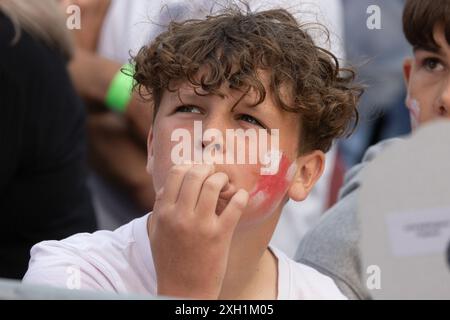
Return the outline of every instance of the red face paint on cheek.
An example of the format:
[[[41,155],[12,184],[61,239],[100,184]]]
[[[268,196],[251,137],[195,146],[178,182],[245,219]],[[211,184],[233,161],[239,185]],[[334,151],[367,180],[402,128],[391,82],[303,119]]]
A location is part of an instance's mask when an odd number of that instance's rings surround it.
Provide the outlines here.
[[[286,156],[282,155],[279,164],[279,168],[277,173],[273,175],[261,175],[260,178],[252,192],[250,192],[250,197],[249,210],[247,218],[257,218],[259,219],[264,218],[271,214],[276,208],[284,197],[286,193],[292,178],[291,170],[292,166]]]

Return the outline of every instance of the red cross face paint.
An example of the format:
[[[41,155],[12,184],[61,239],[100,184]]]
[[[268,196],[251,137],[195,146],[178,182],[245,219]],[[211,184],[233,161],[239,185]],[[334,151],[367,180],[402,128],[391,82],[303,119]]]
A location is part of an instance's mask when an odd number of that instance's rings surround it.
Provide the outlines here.
[[[250,223],[253,223],[258,221],[262,221],[269,217],[280,204],[285,197],[296,170],[296,166],[295,162],[291,163],[287,157],[283,154],[278,156],[278,171],[271,175],[261,175],[256,185],[250,193],[250,197],[244,220]]]

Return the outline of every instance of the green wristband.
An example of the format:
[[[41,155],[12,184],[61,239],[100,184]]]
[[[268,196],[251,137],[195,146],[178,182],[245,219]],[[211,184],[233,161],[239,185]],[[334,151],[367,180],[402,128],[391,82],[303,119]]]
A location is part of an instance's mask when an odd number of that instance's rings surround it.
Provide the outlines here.
[[[134,67],[130,64],[126,64],[116,73],[110,84],[105,100],[105,104],[111,109],[118,112],[124,112],[130,100],[131,100],[133,84],[133,77]]]

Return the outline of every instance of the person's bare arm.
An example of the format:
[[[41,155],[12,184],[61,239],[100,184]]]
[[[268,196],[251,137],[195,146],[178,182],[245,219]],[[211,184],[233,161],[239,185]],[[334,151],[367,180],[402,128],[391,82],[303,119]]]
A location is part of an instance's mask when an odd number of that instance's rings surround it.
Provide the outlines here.
[[[94,52],[96,51],[97,46],[104,20],[110,7],[111,0],[59,0],[64,13],[69,5],[75,5],[80,8],[81,17],[81,29],[75,29],[73,32],[77,46],[86,50]]]
[[[101,103],[104,101],[111,81],[115,75],[122,67],[119,63],[83,49],[77,49],[73,59],[69,66],[69,70],[77,90],[84,98]],[[152,109],[151,104],[146,101],[134,90],[131,99],[125,110],[125,115],[140,140],[145,143],[151,124],[151,119]]]
[[[112,113],[107,113],[101,112],[91,114],[88,119],[90,158],[91,165],[103,176],[108,177],[110,181],[123,188],[132,198],[139,207],[144,210],[150,211],[153,207],[155,193],[153,188],[152,177],[146,170],[147,155],[145,147],[131,138],[124,118]]]
[[[77,47],[69,68],[72,77],[78,92],[85,98],[103,104],[112,79],[122,66],[119,62],[105,58],[96,53],[96,50],[103,23],[111,4],[111,0],[60,0],[62,9],[65,11],[68,5],[76,5],[80,8],[82,29],[73,31],[74,39]],[[149,106],[137,93],[133,93],[132,98],[125,111],[125,115],[130,122],[131,127],[140,139],[145,142],[150,125],[151,113]]]
[[[95,52],[103,23],[110,5],[110,0],[62,0],[62,5],[64,9],[71,4],[79,5],[81,12],[82,28],[74,32],[76,51],[69,65],[69,71],[78,93],[92,106],[101,106],[103,112],[95,112],[90,108],[88,119],[91,164],[105,177],[125,189],[140,207],[149,211],[153,206],[154,192],[151,178],[146,171],[146,140],[151,124],[151,105],[142,100],[137,93],[133,93],[131,100],[123,115],[115,114],[103,106],[111,81],[122,66],[119,62],[104,58]]]

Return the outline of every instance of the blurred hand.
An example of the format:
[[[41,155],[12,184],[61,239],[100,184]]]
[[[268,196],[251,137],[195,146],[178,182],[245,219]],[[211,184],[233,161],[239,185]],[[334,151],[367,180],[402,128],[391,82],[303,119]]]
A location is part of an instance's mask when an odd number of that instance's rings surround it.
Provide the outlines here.
[[[73,30],[77,46],[83,49],[94,52],[96,50],[100,34],[104,20],[110,6],[111,0],[59,0],[65,13],[66,9],[69,5],[75,5],[80,8],[81,16],[81,30]]]

